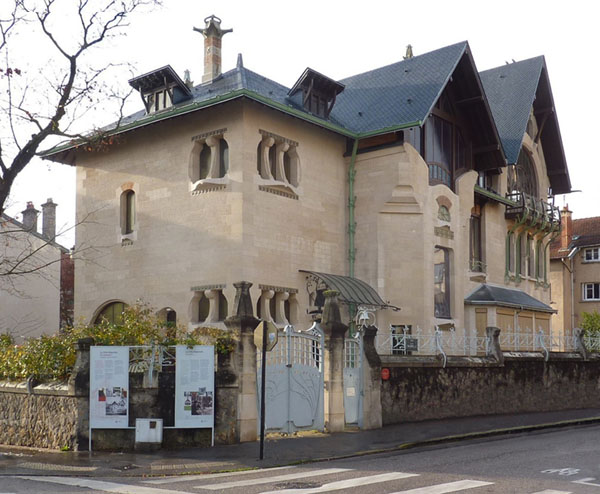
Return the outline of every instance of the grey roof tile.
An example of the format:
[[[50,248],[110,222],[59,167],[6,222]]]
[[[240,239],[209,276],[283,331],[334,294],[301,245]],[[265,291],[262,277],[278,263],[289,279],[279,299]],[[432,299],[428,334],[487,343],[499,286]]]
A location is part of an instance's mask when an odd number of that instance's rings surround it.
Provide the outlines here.
[[[492,305],[510,307],[547,312],[557,312],[546,304],[526,293],[520,290],[505,288],[486,284],[482,284],[468,296],[464,300],[465,304],[482,305]]]
[[[509,164],[513,164],[517,162],[531,109],[534,102],[539,80],[544,63],[543,55],[526,60],[505,65],[481,72],[480,76],[502,143],[506,158]]]

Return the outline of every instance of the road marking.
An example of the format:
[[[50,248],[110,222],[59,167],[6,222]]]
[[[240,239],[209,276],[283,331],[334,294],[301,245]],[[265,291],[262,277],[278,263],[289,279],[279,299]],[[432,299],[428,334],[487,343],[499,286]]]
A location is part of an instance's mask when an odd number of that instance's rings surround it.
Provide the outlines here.
[[[572,482],[577,484],[588,485],[593,486],[600,487],[600,484],[591,482],[592,481],[597,480],[594,478],[584,478],[576,481],[572,481]]]
[[[330,468],[328,469],[324,469],[312,471],[304,471],[291,474],[282,475],[271,477],[267,477],[237,481],[228,482],[194,487],[198,489],[217,490],[238,487],[242,487],[258,485],[297,479],[346,472],[351,471],[351,469],[341,468]]]
[[[346,480],[331,482],[320,487],[301,489],[287,489],[264,492],[260,494],[279,494],[283,493],[298,494],[313,494],[351,488],[361,486],[384,482],[406,478],[419,476],[419,474],[415,474],[398,472],[392,472],[383,474],[361,477]]]
[[[120,494],[165,494],[169,491],[150,487],[121,484],[111,482],[99,481],[84,478],[64,477],[51,477],[29,476],[14,476],[17,478],[39,482],[48,482],[77,487],[81,487]],[[193,494],[182,491],[174,491],[178,494]]]
[[[212,474],[201,474],[195,475],[168,477],[159,479],[143,481],[144,483],[160,485],[161,484],[166,484],[176,482],[180,482],[210,479],[227,477],[260,473],[286,469],[290,469],[297,468],[294,466],[283,466],[281,467],[276,467],[261,469],[244,470],[244,471],[227,472]]]
[[[549,490],[540,491],[532,494],[572,494],[572,492],[570,491],[562,491],[549,489]]]
[[[398,491],[391,494],[444,494],[469,489],[481,487],[489,485],[493,485],[493,482],[488,482],[472,480],[463,480],[441,484],[406,490],[402,491]]]

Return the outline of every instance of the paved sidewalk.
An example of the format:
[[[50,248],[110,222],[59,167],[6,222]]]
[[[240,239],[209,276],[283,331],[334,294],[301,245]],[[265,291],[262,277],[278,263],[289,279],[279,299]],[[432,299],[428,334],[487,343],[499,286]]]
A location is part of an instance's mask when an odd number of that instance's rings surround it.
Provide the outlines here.
[[[341,457],[404,449],[438,443],[563,427],[600,423],[600,408],[552,412],[483,416],[419,422],[394,425],[371,431],[351,431],[333,434],[309,433],[293,437],[281,437],[271,434],[265,444],[265,460],[259,461],[259,442],[172,451],[161,451],[153,453],[57,452],[35,451],[23,448],[0,447],[0,475],[21,475],[100,476],[106,477],[164,475],[223,471],[284,465],[307,461],[322,461]]]

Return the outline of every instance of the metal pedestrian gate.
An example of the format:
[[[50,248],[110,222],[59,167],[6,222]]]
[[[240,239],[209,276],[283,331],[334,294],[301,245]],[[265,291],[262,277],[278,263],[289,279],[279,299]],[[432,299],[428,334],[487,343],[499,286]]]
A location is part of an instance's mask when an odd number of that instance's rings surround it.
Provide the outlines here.
[[[300,430],[324,430],[324,389],[323,366],[324,333],[316,322],[306,331],[297,331],[289,324],[284,330],[279,332],[277,345],[266,355],[266,385],[265,430],[290,433]],[[258,396],[261,396],[261,351],[257,355],[257,376]],[[260,403],[259,405],[259,424],[260,422]]]
[[[343,377],[344,399],[345,423],[348,425],[353,425],[362,426],[362,385],[361,380],[362,372],[362,338],[359,333],[355,338],[346,338],[344,342],[344,362]]]

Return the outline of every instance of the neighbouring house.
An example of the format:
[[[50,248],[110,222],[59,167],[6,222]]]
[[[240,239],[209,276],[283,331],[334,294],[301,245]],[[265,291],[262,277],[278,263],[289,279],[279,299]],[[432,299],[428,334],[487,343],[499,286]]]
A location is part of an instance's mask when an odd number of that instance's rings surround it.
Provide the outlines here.
[[[478,72],[467,41],[416,56],[409,50],[402,61],[337,81],[308,67],[290,89],[246,68],[240,54],[235,68],[221,73],[221,44],[224,33],[219,19],[211,15],[200,30],[204,38],[204,73],[201,84],[193,85],[188,72],[182,80],[169,65],[131,79],[128,83],[139,93],[144,109],[122,121],[121,126],[111,132],[111,144],[101,150],[73,141],[47,151],[45,158],[77,167],[77,217],[92,215],[93,220],[77,226],[76,243],[96,246],[104,252],[94,263],[78,263],[75,273],[75,315],[93,323],[100,317],[117,320],[125,304],[144,299],[167,319],[189,326],[222,325],[233,304],[236,281],[251,281],[251,292],[256,317],[307,327],[322,307],[325,288],[336,289],[350,308],[362,305],[377,309],[376,320],[381,332],[398,325],[410,327],[476,328],[481,335],[487,326],[550,331],[549,243],[560,230],[560,215],[553,203],[554,195],[569,193],[571,186],[545,60],[542,56]]]
[[[60,328],[73,323],[74,266],[70,251],[56,242],[56,205],[50,197],[42,207],[42,233],[38,232],[38,211],[30,201],[22,213],[23,217],[22,222],[3,214],[0,221],[0,333],[9,333],[20,343],[24,338],[56,333]]]
[[[573,328],[580,327],[582,312],[600,312],[600,217],[572,219],[572,213],[566,205],[561,211],[562,221],[562,228],[561,235],[554,240],[551,246],[551,255],[550,266],[552,289],[552,298],[559,312],[553,316],[553,326],[558,329],[569,334]]]

